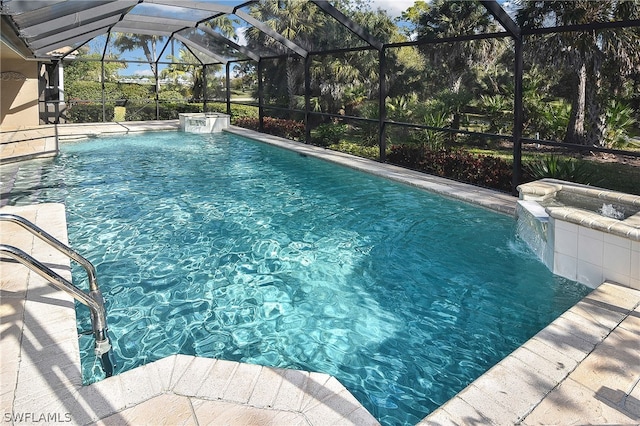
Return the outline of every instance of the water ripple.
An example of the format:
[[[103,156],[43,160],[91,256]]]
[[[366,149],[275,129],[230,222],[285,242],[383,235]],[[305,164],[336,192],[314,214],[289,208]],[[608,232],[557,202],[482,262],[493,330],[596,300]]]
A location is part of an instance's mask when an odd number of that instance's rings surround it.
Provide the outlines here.
[[[148,135],[65,144],[56,160],[27,162],[9,202],[13,204],[49,201],[66,203],[71,245],[94,262],[107,303],[108,319],[120,372],[177,353],[333,373],[383,424],[414,424],[564,311],[588,290],[576,284],[552,276],[533,254],[515,242],[513,219],[230,135],[212,136],[152,133]],[[103,377],[93,355],[91,335],[80,337],[85,381],[90,382]],[[91,329],[88,311],[80,306],[77,311],[79,331]],[[74,266],[74,281],[87,288],[83,272]]]

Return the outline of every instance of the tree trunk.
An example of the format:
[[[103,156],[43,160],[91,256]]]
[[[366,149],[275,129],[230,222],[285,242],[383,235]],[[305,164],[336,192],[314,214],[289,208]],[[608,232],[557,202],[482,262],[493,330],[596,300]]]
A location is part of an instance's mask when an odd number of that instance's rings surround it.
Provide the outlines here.
[[[593,79],[592,90],[589,91],[586,96],[586,128],[585,143],[589,145],[599,146],[603,146],[606,144],[605,137],[607,129],[606,126],[606,102],[597,95],[600,93],[601,79],[599,73]]]
[[[572,106],[570,118],[565,137],[565,142],[571,143],[584,144],[585,142],[585,132],[584,128],[585,118],[586,94],[586,87],[587,79],[586,64],[582,63],[577,73],[578,80],[576,90],[572,102]]]
[[[452,73],[452,78],[451,89],[452,93],[457,94],[461,91],[460,90],[463,78],[463,74],[461,73],[456,76]]]
[[[292,58],[288,57],[286,60],[286,75],[287,81],[288,103],[290,109],[295,109],[296,105],[295,104],[295,71]]]

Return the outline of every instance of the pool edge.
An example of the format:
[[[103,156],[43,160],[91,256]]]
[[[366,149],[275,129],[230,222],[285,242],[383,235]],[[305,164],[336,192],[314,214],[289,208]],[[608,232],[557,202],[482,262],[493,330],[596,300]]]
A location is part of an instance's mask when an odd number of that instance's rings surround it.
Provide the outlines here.
[[[293,141],[283,138],[235,126],[231,126],[224,131],[306,155],[324,160],[370,174],[382,177],[451,198],[469,203],[501,213],[515,216],[516,206],[518,198],[509,194],[497,191],[411,170],[390,164],[383,163],[341,152]]]

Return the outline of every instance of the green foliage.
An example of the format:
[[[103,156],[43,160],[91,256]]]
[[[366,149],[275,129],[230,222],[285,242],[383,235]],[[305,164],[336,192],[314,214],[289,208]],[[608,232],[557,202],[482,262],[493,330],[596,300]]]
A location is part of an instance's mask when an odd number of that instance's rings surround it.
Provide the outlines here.
[[[154,98],[154,87],[151,85],[146,85],[134,83],[118,83],[115,90],[117,90],[120,94],[118,99],[135,100],[148,100]]]
[[[155,102],[142,104],[134,102],[129,102],[126,107],[116,106],[113,104],[106,104],[106,110],[107,114],[106,121],[147,121],[156,119],[156,109]],[[78,123],[95,122],[102,122],[102,106],[98,104],[73,103],[70,107],[67,114],[70,122]],[[188,112],[202,112],[202,104],[174,103],[161,103],[159,106],[159,120],[178,119],[179,113]]]
[[[637,65],[640,61],[640,30],[636,27],[611,30],[599,30],[553,33],[527,38],[526,47],[532,61],[546,68],[549,75],[567,74],[574,78],[570,88],[573,92],[566,97],[572,101],[573,114],[564,139],[570,142],[591,145],[607,145],[608,141],[601,122],[606,119],[606,109],[611,98],[623,89],[625,80],[637,73]],[[521,27],[535,27],[577,25],[598,22],[631,20],[640,18],[640,1],[593,1],[585,0],[563,1],[541,1],[527,0],[522,2],[517,13],[516,20]]]
[[[569,123],[571,111],[571,105],[566,101],[562,99],[549,99],[543,95],[550,90],[548,78],[539,67],[532,67],[524,76],[523,83],[524,133],[531,137],[536,137],[545,140],[563,140]]]
[[[390,120],[402,122],[412,122],[418,105],[417,94],[413,93],[412,94],[399,96],[391,98],[386,101],[387,116]]]
[[[65,84],[65,93],[67,101],[97,101],[102,99],[102,90],[100,82],[86,81],[67,81]]]
[[[303,122],[269,117],[263,117],[264,133],[270,134],[292,140],[299,141],[304,140],[305,130],[305,126]],[[246,118],[237,119],[234,125],[254,130],[259,131],[259,119],[246,117]]]
[[[105,84],[105,97],[108,101],[125,100],[147,100],[153,98],[154,87],[150,85],[145,85],[133,83],[114,83],[110,82]],[[101,101],[102,97],[102,85],[98,82],[77,80],[79,81],[69,81],[65,83],[65,88],[66,98],[71,101]]]
[[[358,128],[361,138],[360,138],[362,146],[378,146],[378,141],[379,127],[378,123],[370,122],[364,122],[364,121],[358,124]],[[376,102],[367,102],[359,107],[360,116],[364,118],[375,119],[377,120],[379,116],[379,108]]]
[[[161,103],[159,106],[159,119],[164,120],[179,119],[179,113],[187,113],[202,112],[202,104],[196,103]],[[139,121],[156,120],[156,106],[154,101],[154,103],[143,105],[129,105],[127,108],[126,121]]]
[[[421,140],[432,150],[439,150],[443,148],[446,141],[447,136],[446,132],[429,129],[423,131],[424,138]],[[441,128],[446,127],[448,123],[447,114],[443,112],[440,113],[436,112],[428,112],[424,118],[424,123],[429,126]]]
[[[67,112],[67,118],[69,122],[76,123],[80,123],[103,122],[103,109],[101,104],[73,103],[69,105]],[[109,122],[114,120],[114,104],[107,104],[105,107],[106,117],[105,121]]]
[[[311,142],[315,145],[326,147],[330,145],[339,144],[341,140],[345,135],[347,131],[347,124],[330,123],[322,124],[316,127],[312,133],[312,137]]]
[[[586,162],[581,162],[571,158],[564,158],[554,155],[549,155],[539,159],[523,163],[523,169],[526,175],[526,180],[536,180],[544,178],[552,178],[584,184],[596,184],[594,170],[587,166]]]
[[[608,148],[624,148],[630,144],[629,132],[636,121],[633,115],[633,110],[624,104],[613,99],[608,105],[606,112],[606,123],[607,131],[605,135],[605,143]]]
[[[66,81],[76,81],[81,80],[99,82],[102,80],[102,66],[100,61],[103,55],[96,53],[83,54],[82,49],[76,60],[64,62],[64,73]],[[118,71],[126,67],[124,62],[105,62],[104,67],[105,81],[113,81],[117,79]],[[107,55],[106,59],[113,60],[118,58],[112,55]]]
[[[159,100],[163,101],[174,102],[180,102],[185,100],[185,94],[177,90],[173,89],[170,89],[166,90],[161,90],[158,94],[158,96]]]
[[[498,157],[481,155],[477,156],[462,150],[431,150],[426,145],[406,144],[404,145],[392,145],[387,156],[387,161],[394,164],[435,175],[504,191],[511,191],[512,172],[511,166],[504,160]]]
[[[258,118],[259,114],[258,108],[250,106],[244,105],[231,105],[232,119],[237,120],[243,118]],[[226,105],[224,111],[226,114]]]
[[[343,152],[361,157],[370,159],[375,160],[379,158],[379,151],[378,147],[366,146],[358,145],[360,144],[344,141],[338,142],[340,143],[330,145],[329,148],[333,150]]]
[[[231,123],[237,126],[237,121],[246,118],[258,119],[259,115],[258,108],[256,107],[245,105],[239,105],[231,104]],[[226,103],[218,102],[214,102],[212,103],[207,103],[208,111],[214,112],[218,112],[226,114],[227,110]]]
[[[491,133],[500,133],[509,131],[511,126],[512,127],[508,121],[512,118],[512,100],[500,94],[492,95],[481,95],[480,102],[480,106],[487,115],[490,121],[488,132]]]

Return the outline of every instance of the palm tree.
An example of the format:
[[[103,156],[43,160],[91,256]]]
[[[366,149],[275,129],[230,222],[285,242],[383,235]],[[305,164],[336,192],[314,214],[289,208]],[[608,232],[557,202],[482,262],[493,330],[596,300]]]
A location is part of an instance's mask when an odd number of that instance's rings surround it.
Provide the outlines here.
[[[571,104],[571,114],[564,141],[588,145],[602,145],[606,132],[606,107],[613,92],[622,85],[625,78],[640,69],[640,28],[626,28],[555,33],[527,38],[528,49],[533,61],[546,65],[555,72],[569,72],[573,77],[574,83]],[[558,26],[613,21],[624,19],[638,19],[640,15],[640,0],[610,0],[594,1],[586,0],[564,1],[537,1],[524,1],[517,14],[517,22],[524,27]]]
[[[461,1],[435,0],[431,6],[418,20],[417,30],[419,39],[433,39],[485,33],[498,31],[498,27],[485,8],[477,2]],[[442,67],[444,80],[448,81],[450,91],[455,94],[459,94],[464,78],[474,78],[474,69],[482,68],[486,65],[495,61],[504,49],[498,47],[505,44],[501,40],[491,39],[485,39],[472,42],[463,42],[432,44],[421,45],[421,50],[431,63]]]
[[[364,43],[335,20],[324,14],[316,5],[304,0],[280,1],[268,0],[252,5],[251,14],[267,24],[273,29],[308,51],[352,47],[359,43]],[[348,109],[361,101],[363,91],[369,97],[377,93],[377,57],[375,52],[355,52],[338,57],[323,55],[314,59],[311,71],[313,92],[323,100],[323,110],[336,113],[344,107]],[[391,34],[398,31],[392,20],[381,11],[372,11],[367,9],[367,4],[357,0],[345,0],[336,3],[336,7],[347,12],[351,19],[367,29],[373,37],[383,40],[388,40]],[[290,57],[278,64],[268,66],[281,67],[270,69],[269,75],[286,75],[286,96],[290,107],[296,107],[295,95],[303,90],[303,69],[299,60]],[[265,46],[280,54],[290,53],[284,46],[254,28],[250,28],[246,33],[250,48]],[[284,98],[284,92],[278,96],[280,86],[276,84],[269,87],[272,96]],[[342,98],[346,95],[350,97],[346,106]]]
[[[132,34],[124,33],[117,33],[114,42],[114,46],[119,49],[120,52],[131,51],[141,48],[142,49],[153,74],[155,77],[157,70],[157,43],[163,39],[164,37],[152,35]]]
[[[287,2],[281,1],[262,1],[251,6],[250,12],[252,16],[267,24],[269,27],[309,51],[313,46],[313,36],[321,29],[324,18],[316,6],[305,0],[292,0]],[[286,85],[289,108],[295,108],[295,96],[297,89],[301,84],[301,80],[298,63],[292,57],[288,57],[285,62]],[[265,46],[278,54],[290,53],[286,47],[254,27],[250,27],[245,34],[251,47]]]
[[[473,97],[472,91],[467,88],[469,83],[477,83],[480,79],[480,74],[487,69],[493,69],[507,47],[507,42],[503,39],[481,39],[472,41],[461,41],[449,43],[423,44],[419,48],[429,66],[433,81],[438,82],[432,89],[440,91],[439,96],[452,116],[451,128],[459,128],[462,109]],[[423,8],[423,13],[417,20],[417,30],[419,39],[433,40],[458,36],[497,32],[498,26],[485,8],[477,2],[461,1],[435,0],[429,8]],[[439,82],[446,82],[446,87],[442,87]]]

